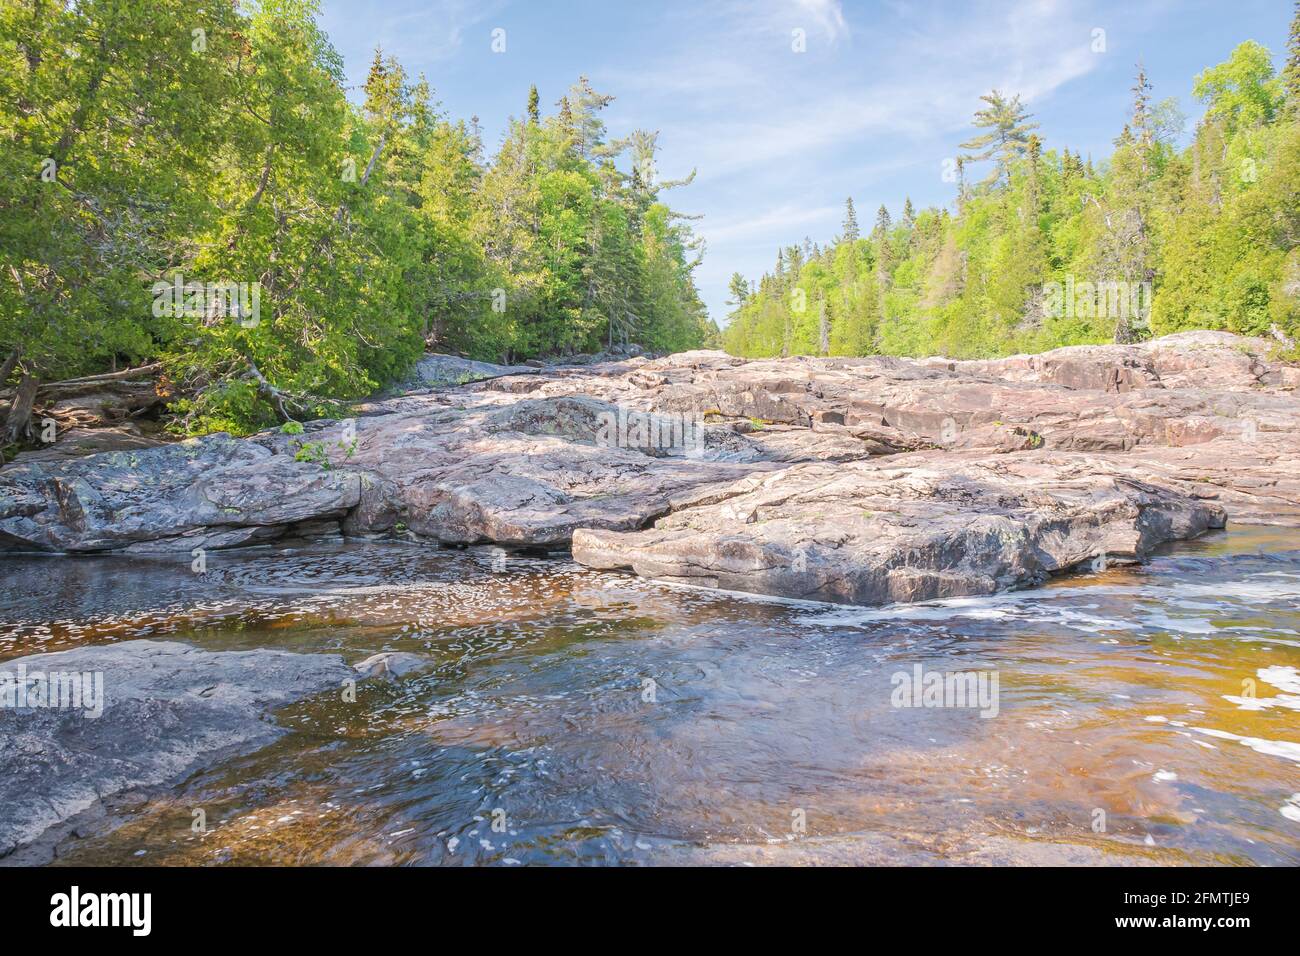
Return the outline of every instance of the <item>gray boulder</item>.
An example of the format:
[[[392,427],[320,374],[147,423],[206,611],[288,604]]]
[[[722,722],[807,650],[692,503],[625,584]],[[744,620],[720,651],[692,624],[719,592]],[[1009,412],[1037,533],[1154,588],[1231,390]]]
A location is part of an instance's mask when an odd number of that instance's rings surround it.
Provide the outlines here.
[[[156,550],[187,550],[198,547],[226,547],[264,537],[266,528],[281,530],[295,523],[343,516],[360,501],[360,477],[356,474],[322,469],[319,465],[272,453],[256,442],[238,440],[220,433],[189,441],[135,451],[110,452],[71,460],[18,464],[0,472],[0,544],[20,549],[75,552],[111,550],[151,543]]]
[[[1040,583],[1052,574],[1097,561],[1135,562],[1166,541],[1192,537],[1226,522],[1222,508],[1115,473],[1103,460],[1065,454],[1022,457],[928,453],[878,463],[798,464],[777,473],[751,477],[734,484],[723,498],[678,510],[643,531],[619,532],[583,529],[573,535],[574,559],[596,569],[629,569],[646,578],[787,597],[869,605],[983,594]]]
[[[287,732],[269,719],[271,709],[341,685],[358,675],[337,656],[298,654],[275,650],[209,652],[176,642],[136,640],[12,659],[0,664],[0,674],[12,681],[23,671],[27,678],[54,673],[76,676],[86,691],[78,707],[0,708],[0,838],[0,858],[116,792],[176,780],[231,753],[258,749]],[[102,696],[92,691],[97,674]]]

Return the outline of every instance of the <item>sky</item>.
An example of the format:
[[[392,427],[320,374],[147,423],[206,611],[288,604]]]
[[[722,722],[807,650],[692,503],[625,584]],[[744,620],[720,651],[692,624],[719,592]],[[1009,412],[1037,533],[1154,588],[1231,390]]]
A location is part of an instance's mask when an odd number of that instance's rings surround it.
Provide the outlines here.
[[[777,249],[810,238],[823,244],[840,234],[845,198],[852,195],[865,231],[882,202],[896,219],[906,196],[918,207],[951,205],[955,187],[943,174],[966,137],[981,94],[995,88],[1026,101],[1048,149],[1067,146],[1098,159],[1107,156],[1129,110],[1135,63],[1144,62],[1156,100],[1177,97],[1191,129],[1201,112],[1191,93],[1196,73],[1227,58],[1234,45],[1251,38],[1267,46],[1281,65],[1292,8],[1290,0],[1162,0],[1103,2],[1060,0],[744,0],[322,0],[322,24],[343,57],[350,84],[363,83],[376,44],[400,60],[412,76],[423,71],[452,118],[479,117],[489,153],[499,145],[509,117],[524,113],[529,85],[537,84],[545,114],[582,73],[598,91],[616,96],[604,116],[612,138],[639,128],[659,131],[661,178],[676,179],[698,171],[691,185],[663,194],[674,210],[703,218],[691,223],[707,248],[695,277],[712,318],[725,325],[728,280],[736,270],[754,281],[773,266]]]

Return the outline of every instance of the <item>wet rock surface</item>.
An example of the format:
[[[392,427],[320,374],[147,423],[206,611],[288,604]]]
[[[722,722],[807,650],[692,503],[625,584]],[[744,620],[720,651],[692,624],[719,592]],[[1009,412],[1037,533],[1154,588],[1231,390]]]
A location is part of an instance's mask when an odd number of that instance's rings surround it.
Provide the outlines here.
[[[0,712],[0,859],[112,795],[135,788],[170,782],[233,753],[258,749],[287,732],[268,717],[272,709],[361,677],[336,655],[291,653],[277,650],[209,652],[178,642],[137,639],[126,642],[16,658],[1,665],[0,689],[14,694]],[[50,707],[50,696],[36,698],[36,686],[62,686],[63,701],[77,706]],[[18,698],[16,684],[23,677],[30,686],[24,698]],[[65,675],[60,685],[47,681],[51,674]],[[24,701],[41,706],[14,706]]]
[[[720,586],[849,601],[911,600],[1028,584],[1089,559],[1140,559],[1159,543],[1233,521],[1300,525],[1300,370],[1271,358],[1270,342],[1196,331],[1129,346],[1087,346],[987,361],[891,358],[797,358],[751,361],[706,351],[545,368],[484,366],[445,356],[428,356],[426,382],[466,382],[358,405],[356,420],[308,422],[300,436],[271,431],[240,441],[220,434],[180,444],[65,460],[21,462],[0,470],[0,548],[56,551],[175,551],[258,543],[282,536],[383,535],[458,545],[485,543],[550,550],[572,547],[579,561]],[[801,549],[813,572],[777,567]]]

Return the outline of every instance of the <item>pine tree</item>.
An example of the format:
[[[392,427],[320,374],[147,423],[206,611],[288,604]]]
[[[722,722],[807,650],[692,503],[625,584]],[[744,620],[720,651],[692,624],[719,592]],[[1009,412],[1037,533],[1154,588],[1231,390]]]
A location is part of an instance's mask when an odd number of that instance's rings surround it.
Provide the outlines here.
[[[972,125],[987,131],[961,144],[960,148],[975,151],[964,156],[964,160],[975,161],[995,160],[995,171],[984,181],[987,186],[1004,180],[1009,173],[1012,162],[1026,153],[1029,133],[1037,128],[1038,124],[1028,122],[1029,114],[1017,94],[1009,99],[995,89],[980,98],[989,106],[976,112]]]
[[[1137,144],[1144,154],[1150,150],[1154,142],[1149,97],[1151,87],[1141,61],[1139,61],[1133,90],[1133,107],[1131,123],[1125,129],[1131,128]]]
[[[598,114],[616,98],[611,95],[597,93],[591,86],[588,77],[582,74],[564,99],[568,112],[568,120],[575,133],[579,154],[588,159],[598,159],[605,155],[605,124]]]
[[[365,95],[364,110],[367,117],[382,136],[391,137],[397,127],[406,117],[406,74],[394,57],[383,58],[382,51],[377,45],[363,90]]]
[[[1288,41],[1288,57],[1282,74],[1283,84],[1289,110],[1293,113],[1300,113],[1300,0],[1295,0],[1295,12],[1291,23]]]
[[[749,300],[751,294],[748,282],[740,272],[734,272],[729,282],[729,292],[731,297],[726,304],[735,306],[737,310],[744,307]]]
[[[872,234],[872,239],[877,241],[887,237],[889,231],[892,225],[892,219],[886,207],[882,204],[878,210],[875,224]]]
[[[539,98],[538,90],[535,84],[530,86],[529,94],[527,104],[527,113],[528,121],[535,126],[540,123]]]
[[[852,197],[848,197],[846,201],[842,232],[844,240],[851,242],[857,240],[860,234],[859,227]]]

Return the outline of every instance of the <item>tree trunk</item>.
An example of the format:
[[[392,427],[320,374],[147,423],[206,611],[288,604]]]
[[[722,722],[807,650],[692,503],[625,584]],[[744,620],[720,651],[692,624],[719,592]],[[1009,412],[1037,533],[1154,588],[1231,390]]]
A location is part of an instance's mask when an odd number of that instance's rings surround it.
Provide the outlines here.
[[[34,375],[25,372],[21,380],[10,407],[5,424],[4,439],[6,444],[16,443],[31,436],[30,422],[34,400],[39,382]]]
[[[0,388],[3,388],[17,363],[21,353],[21,348],[15,347],[0,366]]]

